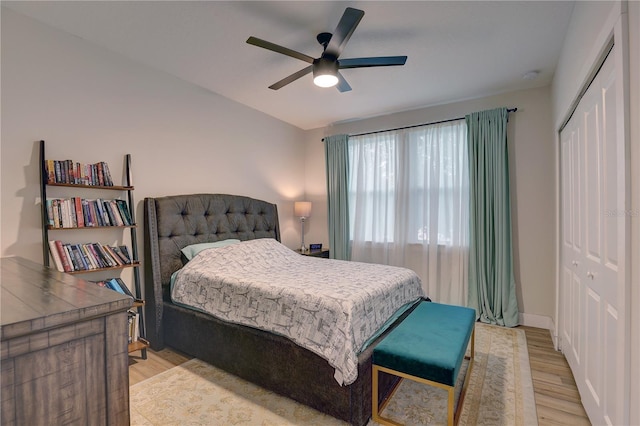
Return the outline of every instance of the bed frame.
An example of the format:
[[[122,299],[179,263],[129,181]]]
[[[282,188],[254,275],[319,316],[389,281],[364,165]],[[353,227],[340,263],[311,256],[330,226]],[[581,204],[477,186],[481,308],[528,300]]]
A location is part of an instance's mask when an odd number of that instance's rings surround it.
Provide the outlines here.
[[[273,238],[280,241],[277,205],[247,197],[222,194],[195,194],[144,199],[145,251],[145,316],[147,337],[153,350],[160,350],[168,346],[204,361],[253,383],[307,405],[356,426],[366,425],[372,413],[371,389],[373,347],[386,333],[359,355],[358,377],[355,382],[347,386],[340,386],[333,377],[335,371],[325,360],[284,337],[250,327],[226,322],[206,314],[175,305],[170,301],[169,292],[170,275],[184,265],[180,249],[190,244],[217,241],[233,238],[244,240],[260,238]],[[383,373],[379,380],[380,398],[381,402],[398,379]],[[409,314],[410,309],[396,323]]]

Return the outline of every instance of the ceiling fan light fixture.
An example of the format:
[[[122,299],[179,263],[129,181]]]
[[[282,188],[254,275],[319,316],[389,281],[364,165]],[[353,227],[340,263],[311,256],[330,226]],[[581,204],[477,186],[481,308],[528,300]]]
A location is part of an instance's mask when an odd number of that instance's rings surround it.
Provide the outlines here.
[[[339,80],[337,76],[338,68],[337,61],[325,58],[321,58],[315,62],[313,68],[313,77],[314,84],[320,87],[326,88],[335,86]]]
[[[320,87],[326,88],[335,86],[338,82],[338,78],[334,75],[328,74],[324,74],[320,75],[314,76],[314,84]]]

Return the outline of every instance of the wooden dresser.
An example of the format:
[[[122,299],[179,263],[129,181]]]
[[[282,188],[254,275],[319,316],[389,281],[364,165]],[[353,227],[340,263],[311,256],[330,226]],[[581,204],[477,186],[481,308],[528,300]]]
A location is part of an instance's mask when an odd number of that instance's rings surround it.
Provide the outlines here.
[[[61,424],[104,425],[129,425],[129,399],[127,310],[132,306],[132,298],[21,258],[0,258],[1,312],[0,316],[1,370],[1,425],[56,425]]]

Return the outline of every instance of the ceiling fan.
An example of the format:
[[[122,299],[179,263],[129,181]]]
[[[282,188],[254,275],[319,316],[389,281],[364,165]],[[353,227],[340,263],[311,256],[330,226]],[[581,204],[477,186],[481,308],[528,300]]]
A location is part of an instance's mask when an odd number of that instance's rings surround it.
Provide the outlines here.
[[[324,32],[317,35],[317,40],[323,47],[324,51],[318,59],[255,37],[248,37],[247,43],[295,58],[311,64],[305,68],[269,86],[270,89],[277,90],[309,73],[313,73],[315,84],[321,87],[331,87],[336,85],[340,92],[350,91],[351,87],[339,71],[341,69],[404,65],[408,56],[368,57],[343,59],[338,58],[364,15],[364,11],[347,7],[333,34]]]

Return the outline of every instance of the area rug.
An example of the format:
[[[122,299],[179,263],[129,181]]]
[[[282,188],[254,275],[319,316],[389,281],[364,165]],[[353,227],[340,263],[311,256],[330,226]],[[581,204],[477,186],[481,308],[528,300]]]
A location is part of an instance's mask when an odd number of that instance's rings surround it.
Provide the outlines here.
[[[318,426],[335,425],[345,426],[343,422],[238,378],[197,359],[193,359],[135,385],[130,388],[131,425],[137,426],[202,425]],[[460,415],[459,425],[538,425],[525,333],[521,330],[487,325],[478,323],[476,327],[476,356]],[[406,425],[446,425],[447,396],[446,391],[404,379],[382,414]],[[462,379],[469,365],[465,362],[459,376],[458,395]]]

